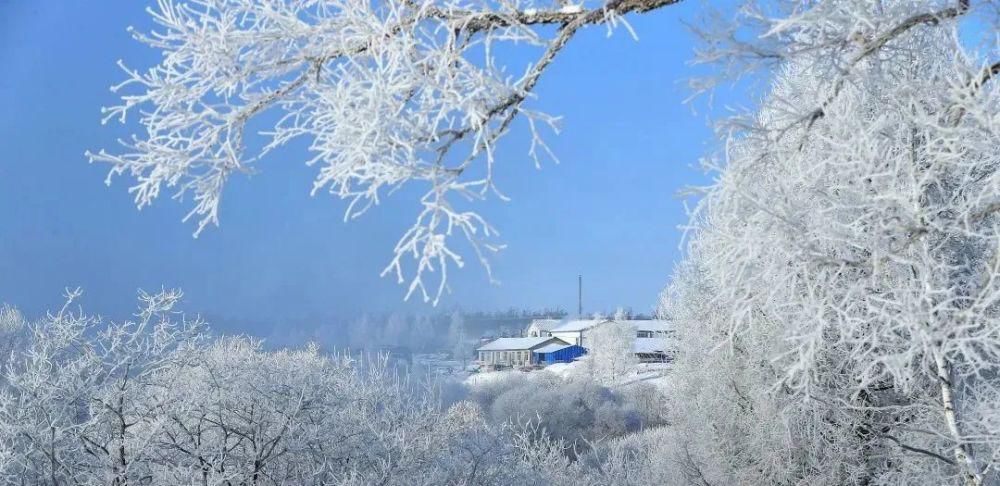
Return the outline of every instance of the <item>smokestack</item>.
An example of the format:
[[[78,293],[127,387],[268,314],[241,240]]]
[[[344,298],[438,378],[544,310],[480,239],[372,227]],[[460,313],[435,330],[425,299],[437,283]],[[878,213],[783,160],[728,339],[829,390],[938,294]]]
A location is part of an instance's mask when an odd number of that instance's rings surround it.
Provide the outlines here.
[[[582,306],[582,275],[578,275],[578,315],[581,319],[583,317]]]

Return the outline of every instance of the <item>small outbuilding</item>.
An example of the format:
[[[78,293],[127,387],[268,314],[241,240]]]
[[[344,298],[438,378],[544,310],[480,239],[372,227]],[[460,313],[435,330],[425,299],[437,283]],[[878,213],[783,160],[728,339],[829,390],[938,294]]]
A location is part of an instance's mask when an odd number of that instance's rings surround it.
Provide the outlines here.
[[[585,354],[586,350],[580,346],[566,343],[551,343],[533,351],[536,363],[541,364],[550,365],[556,363],[569,363]]]

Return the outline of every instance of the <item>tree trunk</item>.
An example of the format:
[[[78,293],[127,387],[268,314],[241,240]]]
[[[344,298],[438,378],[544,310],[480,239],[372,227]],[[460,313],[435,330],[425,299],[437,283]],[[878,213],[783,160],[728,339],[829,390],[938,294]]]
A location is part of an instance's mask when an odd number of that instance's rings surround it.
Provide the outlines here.
[[[942,352],[937,350],[934,356],[944,415],[949,432],[955,441],[954,455],[965,486],[981,486],[983,480],[977,469],[970,449],[962,436],[956,412],[951,369]]]

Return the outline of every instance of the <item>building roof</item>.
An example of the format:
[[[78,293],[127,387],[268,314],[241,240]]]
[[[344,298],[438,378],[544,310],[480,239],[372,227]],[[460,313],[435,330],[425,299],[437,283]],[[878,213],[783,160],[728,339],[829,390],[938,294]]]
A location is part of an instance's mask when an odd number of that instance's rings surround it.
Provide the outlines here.
[[[551,342],[560,343],[564,343],[563,341],[553,337],[523,337],[519,338],[500,338],[489,343],[479,348],[478,351],[496,351],[519,350],[529,350],[546,344]]]
[[[555,343],[548,344],[537,349],[533,350],[533,352],[538,353],[553,353],[558,351],[572,346],[572,345],[560,342],[553,342]]]
[[[662,320],[633,320],[631,321],[622,321],[625,322],[632,323],[636,326],[638,331],[664,332],[673,330],[673,327],[670,321]]]
[[[598,320],[590,319],[588,320],[571,320],[550,330],[550,332],[577,332],[587,330],[604,321],[605,320]]]
[[[633,351],[636,353],[663,353],[668,351],[668,340],[663,338],[636,338],[633,343]]]
[[[536,329],[540,330],[547,331],[559,326],[562,321],[559,319],[534,319],[529,326],[529,329]]]
[[[590,319],[588,320],[572,320],[549,330],[551,332],[576,332],[585,331],[605,322],[618,322],[631,325],[635,327],[637,331],[664,332],[672,329],[670,322],[665,320],[651,320],[647,319],[641,320],[627,320],[615,321],[612,319]]]

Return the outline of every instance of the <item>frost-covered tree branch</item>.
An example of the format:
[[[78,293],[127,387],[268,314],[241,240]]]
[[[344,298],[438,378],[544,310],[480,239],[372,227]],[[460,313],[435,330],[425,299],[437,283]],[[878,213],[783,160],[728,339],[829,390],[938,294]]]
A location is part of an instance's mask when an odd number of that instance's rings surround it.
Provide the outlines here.
[[[530,157],[536,165],[553,156],[543,141],[542,128],[555,128],[556,118],[524,106],[541,77],[572,37],[584,26],[603,24],[609,29],[624,24],[623,15],[655,10],[679,0],[614,0],[557,5],[536,1],[393,0],[374,3],[355,0],[201,0],[186,2],[163,0],[148,10],[158,28],[150,32],[132,31],[135,39],[163,52],[161,63],[143,72],[121,64],[127,79],[112,90],[123,92],[120,105],[105,109],[105,121],[137,118],[144,132],[122,141],[120,149],[87,154],[91,161],[111,164],[107,182],[124,173],[136,179],[130,190],[140,208],[152,203],[166,189],[177,199],[192,198],[195,204],[185,219],[197,219],[196,237],[208,224],[218,224],[222,194],[229,178],[236,173],[254,173],[262,156],[299,138],[308,141],[311,155],[306,164],[319,167],[311,193],[327,192],[349,202],[344,220],[359,217],[382,198],[410,182],[426,187],[415,223],[402,236],[383,275],[393,274],[401,284],[408,280],[407,298],[416,293],[436,303],[447,287],[447,268],[465,263],[449,238],[458,234],[470,243],[478,260],[489,270],[489,254],[499,249],[496,230],[474,210],[461,209],[456,202],[503,195],[494,184],[495,148],[516,118],[524,118],[531,133]],[[536,61],[526,66],[507,66],[496,53],[500,44],[517,44],[541,50]],[[437,285],[424,281],[431,272],[437,272]]]

